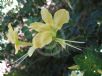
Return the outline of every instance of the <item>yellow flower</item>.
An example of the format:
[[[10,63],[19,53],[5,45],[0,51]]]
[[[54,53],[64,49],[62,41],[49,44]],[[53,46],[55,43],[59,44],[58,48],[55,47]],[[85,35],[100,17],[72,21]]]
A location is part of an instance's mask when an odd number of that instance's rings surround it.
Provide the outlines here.
[[[56,12],[55,13],[53,18],[51,14],[46,8],[42,8],[41,11],[41,15],[44,22],[45,23],[39,22],[35,22],[31,24],[30,28],[31,28],[38,32],[34,37],[33,40],[33,47],[36,48],[41,48],[48,44],[52,42],[52,40],[55,40],[56,38],[56,34],[58,30],[60,30],[64,23],[67,23],[69,20],[69,12],[67,10],[63,9],[61,9]]]
[[[57,31],[61,29],[64,23],[67,23],[69,20],[69,12],[67,10],[63,9],[61,9],[56,12],[55,13],[53,18],[51,14],[46,8],[42,8],[41,11],[41,15],[44,22],[43,23],[41,22],[35,22],[31,24],[29,28],[30,28],[38,32],[33,38],[32,42],[33,44],[33,46],[29,48],[29,49],[27,53],[29,57],[31,57],[34,51],[38,48],[42,48],[47,45],[51,43],[53,41],[57,42],[58,43],[64,48],[66,48],[67,45],[71,47],[76,49],[81,50],[81,49],[74,46],[70,44],[68,44],[70,43],[85,43],[83,42],[75,41],[60,39],[62,38],[57,38],[56,35]],[[70,42],[68,43],[67,42],[68,42]]]
[[[7,36],[8,40],[13,44],[14,44],[15,48],[15,54],[19,53],[18,52],[19,49],[20,51],[20,47],[23,46],[27,46],[31,45],[31,43],[19,41],[18,39],[18,35],[16,31],[14,31],[11,25],[11,23],[9,23],[8,27],[8,31]]]

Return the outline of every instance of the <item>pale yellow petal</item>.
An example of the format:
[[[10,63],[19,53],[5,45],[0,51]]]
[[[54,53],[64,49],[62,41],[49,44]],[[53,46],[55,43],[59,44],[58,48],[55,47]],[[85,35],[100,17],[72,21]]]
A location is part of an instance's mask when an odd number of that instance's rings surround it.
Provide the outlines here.
[[[16,31],[13,32],[14,38],[15,44],[17,40],[18,42],[18,35]]]
[[[7,37],[10,42],[14,43],[14,39],[12,35],[11,37],[11,35],[13,31],[13,29],[10,23],[9,22],[8,29]]]
[[[8,25],[8,32],[12,33],[13,31],[13,29],[10,22]]]
[[[47,25],[43,23],[38,22],[34,22],[33,24],[32,22],[29,28],[31,28],[38,32],[46,31],[50,30],[50,27]]]
[[[33,44],[34,48],[41,48],[48,44],[52,41],[52,37],[51,33],[47,31],[47,32],[38,33],[33,39]]]
[[[61,9],[57,11],[54,15],[54,26],[52,26],[56,28],[54,29],[60,30],[58,29],[62,29],[60,28],[64,25],[63,24],[68,22],[69,20],[69,12],[68,11],[64,9]]]
[[[14,43],[14,40],[10,33],[7,33],[7,37],[10,42],[13,43]]]
[[[19,43],[21,47],[32,46],[32,43],[29,42],[19,41]]]
[[[9,23],[8,27],[8,31],[7,36],[8,40],[12,43],[15,43],[16,39],[18,39],[17,33],[14,31],[11,25],[11,23]]]
[[[51,13],[45,8],[42,8],[41,11],[41,15],[43,20],[47,25],[48,23],[50,27],[50,24],[52,26],[53,25],[53,21]]]
[[[18,52],[19,49],[20,51],[20,47],[18,39],[18,35],[16,31],[14,31],[11,25],[11,23],[9,23],[8,27],[8,31],[7,36],[8,40],[15,45],[15,54],[19,53]]]
[[[15,54],[17,54],[20,49],[20,46],[15,44]]]

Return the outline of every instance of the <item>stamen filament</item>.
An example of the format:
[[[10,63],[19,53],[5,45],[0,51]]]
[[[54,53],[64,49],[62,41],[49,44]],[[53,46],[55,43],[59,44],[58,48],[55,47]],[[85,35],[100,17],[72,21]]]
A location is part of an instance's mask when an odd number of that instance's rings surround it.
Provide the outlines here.
[[[71,47],[81,51],[83,49],[81,49],[70,44],[67,43],[65,44]]]
[[[65,41],[75,43],[85,43],[85,42],[73,41],[69,40],[65,40]]]
[[[27,52],[26,54],[25,54],[21,57],[20,58],[13,62],[12,66],[15,67],[19,66],[21,62],[25,60],[28,56]]]

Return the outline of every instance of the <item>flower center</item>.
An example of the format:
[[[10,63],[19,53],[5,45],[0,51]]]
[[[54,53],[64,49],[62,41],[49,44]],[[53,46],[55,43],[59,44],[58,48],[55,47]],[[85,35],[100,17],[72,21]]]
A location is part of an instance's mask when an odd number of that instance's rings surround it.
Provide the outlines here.
[[[56,31],[53,27],[51,30],[51,35],[52,33],[53,41],[56,37]]]

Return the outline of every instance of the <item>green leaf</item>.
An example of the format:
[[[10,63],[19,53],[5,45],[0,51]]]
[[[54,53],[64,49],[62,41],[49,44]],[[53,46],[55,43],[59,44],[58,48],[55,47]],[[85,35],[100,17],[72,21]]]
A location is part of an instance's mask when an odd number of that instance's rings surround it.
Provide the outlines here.
[[[32,33],[30,32],[28,27],[26,26],[25,25],[22,29],[22,33],[23,32],[26,39],[31,41],[32,39]]]
[[[79,64],[80,70],[84,70],[85,71],[85,75],[83,76],[98,76],[101,74],[97,72],[98,69],[102,69],[102,61],[98,55],[97,52],[93,51],[95,50],[91,48],[89,48],[85,50],[83,54],[75,56],[74,59],[75,62],[78,66]]]
[[[90,71],[92,70],[87,70],[86,72],[85,70],[84,76],[101,76],[101,75],[95,72]]]
[[[75,70],[81,68],[77,65],[73,65],[73,66],[68,67],[68,69]]]

